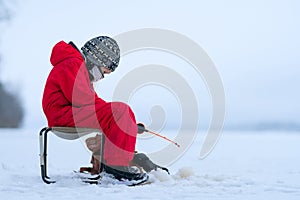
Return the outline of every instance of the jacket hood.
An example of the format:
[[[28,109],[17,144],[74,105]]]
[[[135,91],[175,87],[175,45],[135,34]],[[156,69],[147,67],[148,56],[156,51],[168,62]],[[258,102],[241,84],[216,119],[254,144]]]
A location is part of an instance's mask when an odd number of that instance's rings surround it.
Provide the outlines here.
[[[53,47],[50,59],[51,64],[54,66],[63,61],[69,58],[73,58],[75,57],[83,61],[84,61],[84,59],[80,52],[75,48],[71,45],[66,43],[67,42],[61,41],[60,41]]]

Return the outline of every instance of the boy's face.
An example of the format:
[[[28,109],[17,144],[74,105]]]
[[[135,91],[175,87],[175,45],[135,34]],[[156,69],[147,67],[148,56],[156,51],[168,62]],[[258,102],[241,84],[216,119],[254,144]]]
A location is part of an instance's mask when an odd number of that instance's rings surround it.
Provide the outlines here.
[[[103,67],[100,67],[101,70],[103,74],[110,74],[111,72],[111,70],[107,68]]]

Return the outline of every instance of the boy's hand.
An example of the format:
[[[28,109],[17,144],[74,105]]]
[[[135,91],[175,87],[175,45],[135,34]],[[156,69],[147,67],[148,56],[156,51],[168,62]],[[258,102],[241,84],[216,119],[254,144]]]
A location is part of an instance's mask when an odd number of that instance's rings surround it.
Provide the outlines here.
[[[147,131],[144,124],[140,123],[137,124],[138,129],[138,133],[141,134],[145,132],[146,131]]]

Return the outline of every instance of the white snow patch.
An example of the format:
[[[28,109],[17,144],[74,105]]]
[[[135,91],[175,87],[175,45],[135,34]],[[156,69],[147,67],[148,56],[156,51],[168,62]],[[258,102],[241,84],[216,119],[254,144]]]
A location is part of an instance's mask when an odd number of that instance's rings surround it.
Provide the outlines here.
[[[286,199],[298,199],[300,195],[300,165],[299,154],[300,134],[287,134],[273,133],[269,134],[257,133],[244,133],[237,134],[225,133],[211,154],[203,160],[198,159],[199,151],[202,141],[198,138],[184,156],[168,167],[171,175],[162,170],[153,171],[149,174],[151,184],[134,187],[127,187],[108,177],[103,179],[101,185],[92,185],[84,183],[72,171],[89,164],[90,156],[79,141],[66,142],[54,136],[49,136],[48,166],[49,164],[48,175],[57,182],[48,186],[41,181],[40,174],[38,143],[38,130],[1,130],[0,151],[0,199],[19,200],[37,200],[68,199],[72,200],[77,199],[190,199]],[[17,144],[17,148],[11,148]]]
[[[154,171],[150,172],[149,177],[150,175],[149,181],[152,182],[163,182],[170,181],[172,178],[169,174],[165,173],[167,172],[159,169],[156,171]]]

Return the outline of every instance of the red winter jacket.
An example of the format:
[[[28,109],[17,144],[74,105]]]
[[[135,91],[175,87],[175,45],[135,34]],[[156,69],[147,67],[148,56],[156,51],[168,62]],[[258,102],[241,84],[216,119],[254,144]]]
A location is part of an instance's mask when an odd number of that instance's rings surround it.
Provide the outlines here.
[[[62,41],[54,46],[50,60],[53,66],[54,66],[49,75],[45,86],[42,103],[44,112],[47,118],[49,127],[55,126],[78,127],[85,127],[101,129],[106,137],[104,147],[104,159],[107,165],[112,165],[127,166],[133,157],[136,141],[137,128],[135,118],[133,112],[127,104],[119,102],[106,102],[97,96],[91,84],[88,71],[84,63],[84,59],[79,51],[71,45]]]
[[[54,46],[52,52],[50,60],[52,65],[54,66],[49,75],[46,84],[43,96],[42,104],[44,112],[48,120],[49,127],[54,126],[67,126],[72,127],[77,126],[81,126],[99,128],[98,126],[94,124],[84,123],[85,114],[89,115],[87,112],[95,110],[95,107],[99,108],[105,104],[105,101],[98,97],[94,90],[89,77],[88,71],[84,63],[84,59],[80,52],[71,45],[61,41]],[[77,115],[83,115],[81,117]]]

